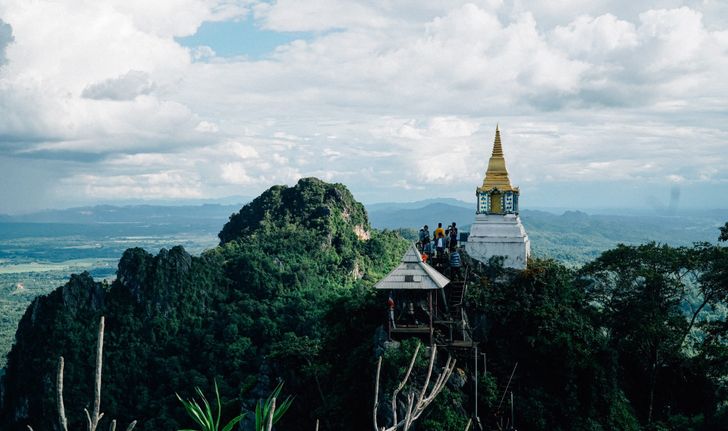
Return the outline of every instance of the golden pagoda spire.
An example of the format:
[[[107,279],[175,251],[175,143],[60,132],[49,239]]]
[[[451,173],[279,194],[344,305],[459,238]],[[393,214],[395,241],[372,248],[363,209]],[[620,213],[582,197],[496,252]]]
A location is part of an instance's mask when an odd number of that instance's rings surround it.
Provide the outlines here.
[[[493,149],[481,190],[486,191],[495,188],[501,191],[509,191],[516,190],[511,185],[506,167],[501,141],[499,128],[497,124]]]
[[[496,128],[494,145],[492,153],[492,157],[499,157],[503,158],[503,154],[499,129],[499,125],[497,124]]]

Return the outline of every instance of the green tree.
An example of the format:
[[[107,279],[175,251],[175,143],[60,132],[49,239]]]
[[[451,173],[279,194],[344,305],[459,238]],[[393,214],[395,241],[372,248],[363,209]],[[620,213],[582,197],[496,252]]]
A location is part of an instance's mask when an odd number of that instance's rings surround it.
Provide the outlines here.
[[[482,400],[479,416],[493,427],[506,415],[507,401],[500,402],[516,362],[518,367],[508,390],[514,392],[516,403],[516,425],[530,430],[637,429],[637,424],[618,384],[615,361],[603,334],[594,324],[593,313],[574,271],[552,260],[535,259],[530,262],[527,271],[514,271],[495,266],[486,268],[473,274],[474,283],[468,289],[469,315],[476,328],[477,339],[488,354],[488,379],[494,379],[499,387],[495,404],[492,399]],[[591,422],[599,424],[597,428],[590,426]],[[486,385],[483,394],[489,393]]]
[[[629,358],[623,365],[630,377],[625,382],[631,382],[629,390],[647,423],[652,422],[657,384],[660,371],[679,351],[683,336],[689,329],[680,307],[685,298],[687,274],[694,268],[688,249],[650,243],[638,246],[618,245],[615,249],[605,252],[593,262],[584,267],[582,273],[590,279],[587,290],[588,300],[597,306],[601,326],[606,329],[610,344],[615,346],[622,359]]]

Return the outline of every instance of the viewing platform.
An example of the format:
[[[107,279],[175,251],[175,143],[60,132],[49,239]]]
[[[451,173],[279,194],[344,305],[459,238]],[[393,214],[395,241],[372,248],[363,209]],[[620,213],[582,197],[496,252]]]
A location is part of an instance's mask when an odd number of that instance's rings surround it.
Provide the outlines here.
[[[448,346],[454,348],[471,348],[477,345],[472,339],[470,326],[463,305],[466,289],[467,269],[453,281],[444,275],[451,269],[442,255],[431,260],[435,266],[423,262],[422,252],[413,243],[403,257],[399,265],[375,285],[376,290],[389,291],[386,313],[388,339],[395,340],[416,337],[432,345]]]

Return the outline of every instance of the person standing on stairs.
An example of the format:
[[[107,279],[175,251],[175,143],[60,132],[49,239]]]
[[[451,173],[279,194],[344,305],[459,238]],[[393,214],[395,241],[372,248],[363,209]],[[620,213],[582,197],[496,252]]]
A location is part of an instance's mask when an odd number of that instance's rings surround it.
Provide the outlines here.
[[[450,254],[450,262],[449,260],[450,268],[450,276],[451,280],[459,280],[462,263],[460,254],[457,248],[454,248]]]

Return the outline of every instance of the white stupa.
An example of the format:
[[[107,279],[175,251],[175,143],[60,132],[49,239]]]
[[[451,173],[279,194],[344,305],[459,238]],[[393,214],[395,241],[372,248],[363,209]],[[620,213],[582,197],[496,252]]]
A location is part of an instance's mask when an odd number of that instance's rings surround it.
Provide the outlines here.
[[[511,186],[503,154],[499,130],[497,126],[493,150],[482,186],[476,189],[477,205],[475,220],[471,226],[468,240],[465,245],[467,253],[473,258],[486,263],[494,256],[504,256],[504,266],[510,268],[525,269],[530,252],[530,242],[518,214],[519,188]]]

